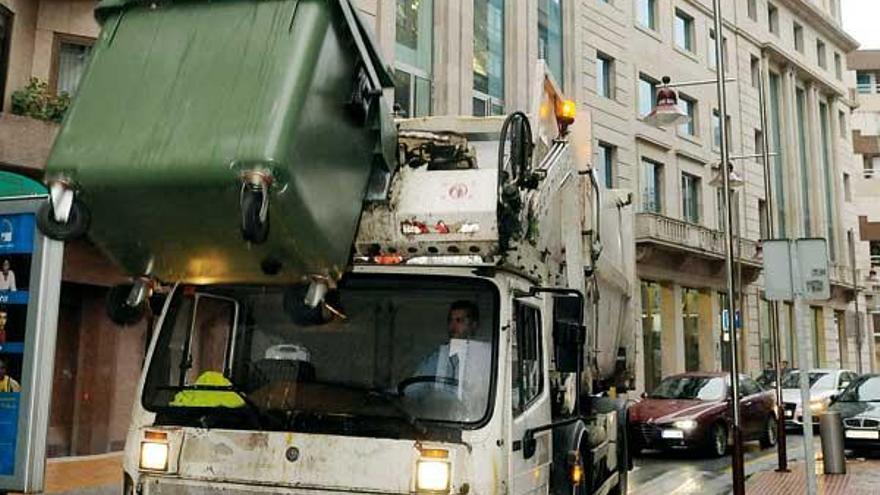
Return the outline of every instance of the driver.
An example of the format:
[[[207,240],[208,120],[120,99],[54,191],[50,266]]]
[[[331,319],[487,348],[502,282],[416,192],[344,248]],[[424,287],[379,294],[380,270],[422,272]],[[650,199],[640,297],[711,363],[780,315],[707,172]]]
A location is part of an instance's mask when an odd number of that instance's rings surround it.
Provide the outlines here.
[[[446,385],[455,387],[459,399],[466,399],[470,396],[477,397],[488,388],[489,366],[491,362],[491,344],[473,339],[479,327],[479,308],[474,302],[459,299],[451,304],[447,317],[447,326],[449,337],[448,343],[443,344],[428,357],[418,369],[416,376],[432,376],[451,379]]]

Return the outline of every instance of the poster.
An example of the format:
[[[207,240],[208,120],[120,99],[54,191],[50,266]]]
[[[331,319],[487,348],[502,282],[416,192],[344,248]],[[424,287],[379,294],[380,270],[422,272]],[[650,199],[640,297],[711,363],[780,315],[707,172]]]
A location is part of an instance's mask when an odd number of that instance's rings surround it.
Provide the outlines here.
[[[0,215],[0,475],[13,475],[15,468],[15,459],[24,354],[25,333],[27,326],[28,305],[30,301],[30,277],[35,235],[35,219],[32,213]]]

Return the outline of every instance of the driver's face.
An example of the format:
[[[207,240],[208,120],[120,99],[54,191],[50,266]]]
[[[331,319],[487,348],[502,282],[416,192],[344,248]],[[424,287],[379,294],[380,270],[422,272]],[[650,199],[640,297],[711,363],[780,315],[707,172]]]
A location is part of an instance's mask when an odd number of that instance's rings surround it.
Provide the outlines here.
[[[463,309],[454,309],[450,311],[448,319],[448,327],[450,338],[466,338],[471,334],[476,326],[476,322],[472,321],[469,316],[467,310]]]

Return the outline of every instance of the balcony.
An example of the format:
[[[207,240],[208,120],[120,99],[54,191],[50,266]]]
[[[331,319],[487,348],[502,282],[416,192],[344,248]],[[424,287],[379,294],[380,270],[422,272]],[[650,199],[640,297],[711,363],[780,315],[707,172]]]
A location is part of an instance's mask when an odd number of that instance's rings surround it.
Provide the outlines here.
[[[639,213],[636,217],[636,243],[643,246],[649,244],[663,250],[687,253],[713,261],[724,261],[726,256],[725,237],[723,232],[654,213]],[[741,239],[739,261],[744,267],[761,269],[762,265],[757,242],[747,239]]]

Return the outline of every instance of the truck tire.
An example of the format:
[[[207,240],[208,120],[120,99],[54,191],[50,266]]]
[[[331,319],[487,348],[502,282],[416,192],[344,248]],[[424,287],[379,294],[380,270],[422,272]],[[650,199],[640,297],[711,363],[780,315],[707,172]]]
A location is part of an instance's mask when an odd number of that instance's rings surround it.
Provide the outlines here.
[[[52,239],[62,241],[72,240],[83,237],[86,233],[91,219],[89,210],[81,201],[73,200],[67,222],[63,223],[56,221],[51,203],[47,201],[42,204],[37,211],[36,220],[39,229],[43,234]]]

